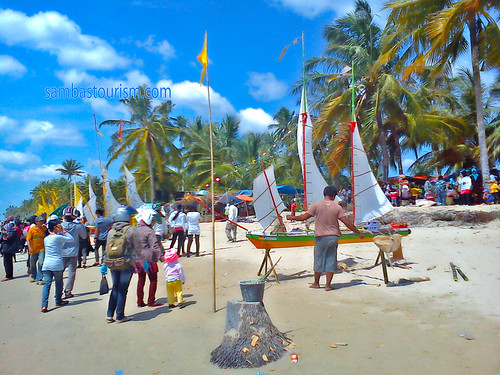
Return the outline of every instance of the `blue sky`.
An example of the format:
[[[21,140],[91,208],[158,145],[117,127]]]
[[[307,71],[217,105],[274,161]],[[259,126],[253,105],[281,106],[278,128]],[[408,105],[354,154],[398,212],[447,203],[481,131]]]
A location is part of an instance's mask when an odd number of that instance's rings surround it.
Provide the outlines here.
[[[290,90],[301,74],[301,49],[299,45],[290,48],[282,61],[277,61],[282,49],[304,31],[306,44],[306,58],[320,55],[324,48],[322,33],[324,26],[353,8],[354,1],[308,0],[199,1],[177,0],[73,1],[38,1],[3,1],[0,10],[0,169],[0,215],[9,204],[17,205],[30,197],[28,192],[42,180],[61,176],[56,170],[64,159],[72,158],[82,163],[86,172],[99,176],[92,114],[96,115],[98,123],[107,119],[130,118],[117,98],[55,99],[47,98],[46,89],[63,87],[96,88],[135,87],[145,83],[150,87],[170,87],[174,107],[173,116],[183,115],[189,118],[200,115],[207,119],[206,88],[199,85],[201,66],[196,59],[202,48],[204,31],[208,29],[208,52],[213,118],[216,122],[227,114],[239,116],[242,131],[266,129],[274,114],[283,106],[295,110],[296,98],[290,96]],[[105,138],[100,140],[102,158],[106,159],[112,129],[103,129]],[[113,163],[109,171],[112,178],[119,177],[119,163]],[[381,7],[382,0],[370,2],[376,14]],[[384,14],[379,12],[380,24],[384,23]]]

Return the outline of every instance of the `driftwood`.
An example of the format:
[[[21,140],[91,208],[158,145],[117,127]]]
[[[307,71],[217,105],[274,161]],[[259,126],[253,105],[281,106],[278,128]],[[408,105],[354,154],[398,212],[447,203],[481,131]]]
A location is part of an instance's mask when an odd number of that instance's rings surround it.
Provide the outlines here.
[[[286,336],[277,329],[273,324],[262,302],[247,302],[235,300],[229,300],[227,303],[227,311],[225,332],[222,343],[215,349],[211,352],[211,362],[222,368],[232,368],[259,367],[268,363],[279,359],[285,351],[285,349],[290,343]]]

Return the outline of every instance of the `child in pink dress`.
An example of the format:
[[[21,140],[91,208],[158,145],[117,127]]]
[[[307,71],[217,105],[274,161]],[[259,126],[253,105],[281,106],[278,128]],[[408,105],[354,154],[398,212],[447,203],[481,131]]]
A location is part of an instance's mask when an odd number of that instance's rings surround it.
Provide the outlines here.
[[[166,280],[168,300],[169,307],[172,308],[177,306],[182,304],[183,300],[183,293],[182,286],[185,282],[185,278],[182,266],[178,261],[178,255],[176,249],[171,248],[165,251],[164,258],[165,262],[164,264],[164,268],[166,276]],[[175,297],[177,297],[177,305],[175,303]]]

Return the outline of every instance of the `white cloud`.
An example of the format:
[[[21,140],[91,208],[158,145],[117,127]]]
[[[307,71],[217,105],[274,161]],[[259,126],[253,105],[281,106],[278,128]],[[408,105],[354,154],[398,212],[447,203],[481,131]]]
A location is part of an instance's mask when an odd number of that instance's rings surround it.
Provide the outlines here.
[[[0,164],[8,165],[9,164],[18,165],[22,165],[32,163],[40,163],[41,161],[40,157],[29,152],[25,153],[16,151],[0,150]]]
[[[136,45],[145,49],[150,52],[161,55],[165,61],[171,58],[175,57],[176,53],[173,47],[167,40],[163,40],[157,43],[154,42],[155,35],[149,35],[147,39],[143,42],[137,41]]]
[[[249,131],[258,132],[263,132],[267,130],[268,126],[273,123],[273,117],[260,108],[256,109],[252,108],[248,108],[241,110],[238,114],[240,121],[240,130],[243,134]]]
[[[249,79],[246,84],[250,87],[249,92],[255,99],[260,101],[267,102],[283,98],[286,94],[287,89],[287,85],[283,82],[277,80],[274,74],[270,72],[266,73],[249,72]]]
[[[105,41],[95,36],[83,34],[79,26],[66,16],[54,11],[40,12],[30,17],[23,13],[9,9],[0,11],[0,41],[10,46],[19,45],[35,50],[47,52],[56,56],[59,64],[66,67],[75,67],[83,69],[108,70],[119,68],[124,68],[130,64],[130,60],[119,55],[112,46]]]
[[[51,164],[49,165],[45,165],[34,168],[31,168],[19,170],[13,170],[5,168],[0,165],[0,173],[7,179],[19,180],[28,181],[36,181],[45,180],[53,178],[60,177],[60,172],[56,171],[57,168],[61,168],[61,164]]]
[[[169,80],[162,80],[157,83],[156,87],[170,87],[172,96],[171,99],[176,106],[188,108],[203,116],[208,117],[207,86],[201,86],[198,82],[185,81],[178,83],[174,83]],[[211,88],[210,91],[211,105],[212,115],[215,117],[220,116],[224,116],[227,114],[234,114],[236,111],[229,101]]]
[[[8,130],[13,128],[17,123],[17,121],[6,116],[0,115],[0,131],[3,130]]]
[[[0,55],[0,75],[5,75],[17,78],[21,77],[25,74],[27,70],[25,66],[16,59],[10,56],[6,55]]]
[[[4,134],[10,134],[2,137],[5,143],[17,144],[29,141],[33,145],[42,145],[46,146],[53,145],[62,145],[80,147],[87,146],[84,138],[77,128],[69,124],[61,125],[57,126],[48,121],[26,120],[23,126],[19,126],[18,122],[5,116],[0,116],[0,131]]]
[[[415,159],[407,158],[406,158],[402,160],[402,166],[403,166],[405,170],[412,165],[415,161]]]
[[[336,16],[342,16],[355,9],[355,0],[346,0],[342,1],[336,0],[268,0],[269,3],[287,8],[299,15],[309,18],[314,18],[320,14],[334,11]],[[389,12],[386,10],[382,11],[382,7],[386,2],[386,0],[371,0],[369,3],[375,16],[375,22],[383,27],[385,25]]]
[[[353,9],[354,1],[317,0],[267,0],[274,4],[282,6],[289,9],[298,14],[308,18],[313,18],[320,14],[325,12],[334,11],[338,14],[343,14]]]

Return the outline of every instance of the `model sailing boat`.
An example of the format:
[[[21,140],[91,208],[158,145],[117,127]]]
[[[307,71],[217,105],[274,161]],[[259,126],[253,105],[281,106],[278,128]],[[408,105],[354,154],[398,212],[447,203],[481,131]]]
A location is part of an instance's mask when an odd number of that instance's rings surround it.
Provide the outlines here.
[[[274,169],[268,168],[254,180],[254,205],[257,218],[262,228],[262,232],[249,231],[246,235],[256,248],[262,249],[310,246],[314,245],[314,232],[311,230],[287,232],[281,224],[282,232],[265,233],[275,219],[281,222],[282,202],[278,194],[274,192],[275,186]],[[355,225],[369,222],[380,217],[394,209],[383,192],[371,170],[360,136],[353,109],[353,120],[350,124],[351,134],[351,165],[353,216],[353,221]],[[312,144],[312,122],[309,115],[306,96],[305,85],[303,87],[297,133],[297,143],[304,183],[304,207],[305,211],[312,204],[323,199],[323,190],[327,184],[314,160]],[[375,234],[367,232],[362,240],[351,231],[343,231],[338,243],[372,242]],[[394,228],[394,231],[406,237],[410,232],[409,228]],[[274,199],[262,198],[268,194]],[[352,86],[354,102],[354,77]],[[269,183],[262,188],[264,180]]]

